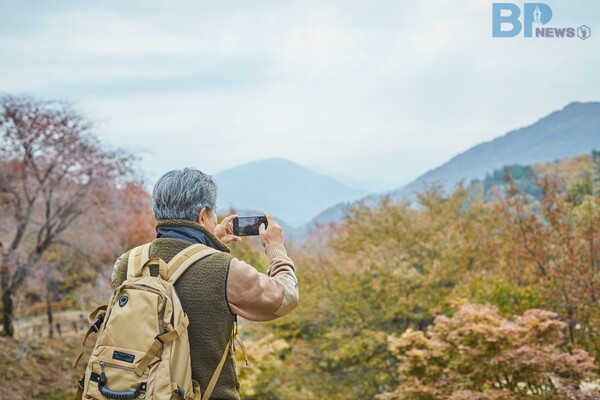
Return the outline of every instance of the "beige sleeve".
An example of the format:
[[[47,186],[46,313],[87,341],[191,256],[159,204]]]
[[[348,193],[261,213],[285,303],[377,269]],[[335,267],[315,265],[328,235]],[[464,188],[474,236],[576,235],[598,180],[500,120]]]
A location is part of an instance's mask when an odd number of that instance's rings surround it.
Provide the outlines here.
[[[233,313],[252,321],[269,321],[287,315],[298,305],[299,297],[299,290],[294,265],[282,244],[270,244],[264,249],[270,263],[266,275],[259,272],[249,264],[234,258],[231,261],[227,285],[227,296],[230,308]]]

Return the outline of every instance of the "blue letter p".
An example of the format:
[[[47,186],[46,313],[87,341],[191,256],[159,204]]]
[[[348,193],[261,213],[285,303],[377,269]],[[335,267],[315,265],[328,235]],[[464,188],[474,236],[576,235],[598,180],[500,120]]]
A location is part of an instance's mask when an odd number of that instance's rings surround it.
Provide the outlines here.
[[[532,37],[532,23],[540,23],[543,25],[547,24],[552,18],[553,14],[552,9],[547,5],[543,3],[524,3],[524,37]]]

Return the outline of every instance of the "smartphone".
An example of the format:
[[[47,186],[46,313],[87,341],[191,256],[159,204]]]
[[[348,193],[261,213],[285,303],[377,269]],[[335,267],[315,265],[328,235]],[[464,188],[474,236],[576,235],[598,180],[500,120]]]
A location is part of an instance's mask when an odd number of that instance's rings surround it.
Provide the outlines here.
[[[255,236],[259,234],[259,228],[261,224],[265,224],[265,229],[268,225],[267,220],[265,216],[248,216],[246,217],[238,217],[233,220],[233,231],[234,235],[239,236]]]

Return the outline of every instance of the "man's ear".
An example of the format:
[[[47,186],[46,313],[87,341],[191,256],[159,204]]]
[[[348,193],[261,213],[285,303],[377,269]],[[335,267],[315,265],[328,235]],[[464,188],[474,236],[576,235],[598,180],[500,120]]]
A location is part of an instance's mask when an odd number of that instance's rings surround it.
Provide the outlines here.
[[[203,207],[199,212],[198,215],[197,220],[196,222],[202,225],[204,225],[204,221],[208,218],[209,218],[209,212],[207,207]]]

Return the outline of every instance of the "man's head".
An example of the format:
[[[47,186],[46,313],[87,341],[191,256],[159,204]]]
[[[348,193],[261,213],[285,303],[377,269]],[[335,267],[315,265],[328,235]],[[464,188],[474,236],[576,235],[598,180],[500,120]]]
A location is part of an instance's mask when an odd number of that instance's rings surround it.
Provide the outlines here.
[[[181,219],[201,223],[213,232],[216,225],[216,208],[217,186],[212,177],[194,168],[186,168],[182,170],[172,170],[161,177],[154,186],[153,195],[153,209],[156,220],[175,219]]]

